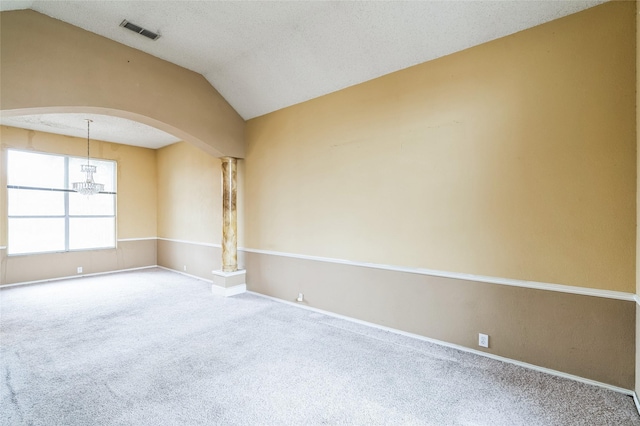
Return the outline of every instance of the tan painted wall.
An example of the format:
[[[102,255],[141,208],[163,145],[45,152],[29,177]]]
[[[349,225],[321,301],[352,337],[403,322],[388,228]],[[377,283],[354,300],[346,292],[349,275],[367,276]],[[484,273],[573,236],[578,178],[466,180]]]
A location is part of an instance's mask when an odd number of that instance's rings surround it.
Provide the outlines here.
[[[221,161],[205,153],[188,143],[181,142],[157,150],[158,182],[158,237],[211,244],[220,244],[222,236]],[[243,189],[244,183],[244,162],[238,161],[238,214],[239,244],[243,245],[244,209]]]
[[[184,273],[207,280],[212,280],[213,276],[212,271],[217,270],[221,270],[221,262],[222,256],[220,247],[207,246],[196,244],[181,242],[171,241],[159,239],[157,242],[157,264],[163,267]]]
[[[640,82],[640,5],[640,1],[635,0],[636,8],[636,157],[636,180],[636,260],[636,296],[640,297],[640,232],[638,232],[638,225],[640,222],[640,209],[637,208],[640,204],[640,175]],[[636,350],[635,354],[636,358],[636,381],[634,390],[640,394],[640,305],[636,304]]]
[[[160,241],[158,245],[158,264],[165,267],[182,271],[185,265],[188,273],[207,279],[211,279],[211,270],[220,268],[221,260],[220,246],[222,237],[221,161],[205,153],[196,147],[184,142],[180,142],[157,150],[158,202],[158,237],[163,238],[217,246],[217,248],[199,245]],[[238,236],[239,246],[243,244],[244,210],[243,206],[244,164],[238,161]]]
[[[246,253],[248,289],[293,302],[299,293],[303,292],[306,305],[362,320],[455,344],[629,389],[634,387],[634,344],[635,302],[438,277],[257,253]],[[479,332],[491,336],[488,350],[477,346]]]
[[[631,292],[635,289],[636,162],[635,109],[635,5],[630,2],[611,2],[547,24],[248,121],[247,128],[246,187],[246,247],[310,255]]]
[[[156,238],[157,226],[156,206],[157,207],[156,150],[94,140],[90,140],[92,157],[117,161],[117,239]],[[6,149],[11,148],[79,156],[86,156],[86,139],[70,137],[3,126],[0,126],[0,138],[1,142],[0,159],[1,168],[0,179],[0,246],[7,246],[6,177]],[[3,276],[10,273],[5,283],[27,281],[45,278],[36,278],[31,272],[46,278],[75,275],[75,261],[71,273],[60,275],[53,271],[61,268],[62,259],[79,255],[66,253],[54,256],[50,255],[17,256],[13,259],[28,258],[37,271],[24,267],[25,260],[8,262],[7,257],[3,263]],[[128,252],[126,256],[141,259],[129,261],[125,259],[118,260],[117,256],[123,256],[125,252],[106,254],[108,250],[96,251],[112,257],[115,260],[93,260],[98,271],[108,270],[106,265],[138,265],[129,267],[145,266],[155,264],[155,240],[152,246],[144,245],[145,255]],[[51,265],[51,274],[47,275],[48,268],[45,259],[54,259]],[[23,271],[19,273],[7,272],[12,265]],[[86,267],[84,273],[92,273]],[[148,263],[152,257],[153,263]]]
[[[155,239],[147,240],[120,241],[115,249],[106,249],[22,256],[6,256],[6,250],[0,250],[0,263],[2,267],[0,271],[0,285],[38,281],[75,276],[78,266],[83,266],[83,274],[90,274],[103,273],[121,270],[154,266],[157,264],[156,255],[157,251]]]
[[[181,142],[157,150],[158,208],[158,237],[213,244],[221,244],[221,216],[222,212],[221,195],[221,163],[219,159],[206,154],[197,148],[185,142]]]
[[[0,48],[2,52],[0,89],[2,93],[0,107],[5,115],[44,112],[86,112],[105,113],[135,120],[162,129],[196,145],[215,156],[244,157],[244,121],[206,80],[203,76],[142,52],[30,10],[4,12],[0,13]]]

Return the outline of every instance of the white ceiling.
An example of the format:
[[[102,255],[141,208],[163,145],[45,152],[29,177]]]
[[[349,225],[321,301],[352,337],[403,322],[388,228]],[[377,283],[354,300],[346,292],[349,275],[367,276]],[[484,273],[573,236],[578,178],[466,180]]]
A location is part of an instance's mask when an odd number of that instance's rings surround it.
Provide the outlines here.
[[[1,0],[0,10],[30,8],[200,73],[216,88],[244,119],[249,119],[405,68],[544,23],[605,2],[601,0],[405,1],[293,1],[271,2],[245,1],[25,1]],[[160,39],[152,41],[119,26],[123,18],[162,35]]]
[[[90,139],[105,141],[157,149],[177,142],[179,139],[163,131],[139,122],[117,117],[97,114],[89,114],[66,113],[62,114],[50,114],[28,115],[10,117],[0,116],[0,123],[7,126],[77,137],[87,138],[87,119],[93,120],[90,124]]]

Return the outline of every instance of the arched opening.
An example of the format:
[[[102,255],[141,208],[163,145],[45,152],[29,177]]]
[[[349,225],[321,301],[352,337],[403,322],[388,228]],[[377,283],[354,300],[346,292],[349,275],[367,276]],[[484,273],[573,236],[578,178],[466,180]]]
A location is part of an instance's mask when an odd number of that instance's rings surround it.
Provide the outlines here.
[[[21,10],[0,13],[2,61],[0,65],[2,98],[1,115],[6,116],[56,113],[92,113],[116,116],[139,122],[160,129],[196,146],[215,157],[230,156],[244,158],[244,121],[207,80],[201,75],[147,54],[30,10]]]

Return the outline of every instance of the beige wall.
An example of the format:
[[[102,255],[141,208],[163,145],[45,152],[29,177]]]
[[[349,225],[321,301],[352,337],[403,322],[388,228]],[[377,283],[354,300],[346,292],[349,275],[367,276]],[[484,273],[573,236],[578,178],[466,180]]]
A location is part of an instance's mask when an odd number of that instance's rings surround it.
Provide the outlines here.
[[[104,249],[21,256],[6,256],[6,251],[0,249],[0,263],[2,267],[0,275],[0,285],[38,281],[44,281],[58,278],[69,277],[76,275],[77,267],[83,267],[83,274],[105,273],[114,271],[155,266],[157,262],[156,257],[156,239],[146,240],[119,241],[115,249]]]
[[[157,150],[158,202],[158,238],[178,241],[160,240],[158,244],[158,265],[185,272],[202,278],[212,279],[211,271],[221,267],[221,256],[220,247],[222,236],[221,161],[187,143],[181,142]],[[243,244],[243,186],[244,166],[241,160],[238,166],[238,237],[239,245]],[[243,262],[240,256],[239,264],[242,268]]]
[[[157,263],[159,266],[184,273],[207,280],[211,281],[213,277],[212,271],[216,270],[221,270],[221,248],[209,245],[195,244],[188,242],[180,242],[172,240],[167,240],[159,239],[157,242]]]
[[[636,141],[637,169],[637,179],[636,206],[640,206],[640,83],[640,22],[640,1],[636,0],[636,94]],[[636,393],[640,393],[640,306],[637,301],[636,308],[636,334],[635,332],[636,344],[635,352],[636,366],[635,388]],[[640,221],[640,209],[637,208],[636,212],[637,216],[636,225],[636,298],[640,298],[640,233],[637,226]]]
[[[248,121],[247,127],[246,188],[246,244],[251,248],[376,263],[398,265],[628,292],[635,289],[636,160],[635,147],[635,32],[634,3],[612,2],[476,47]]]
[[[635,302],[438,277],[257,253],[246,253],[248,286],[250,290],[293,302],[299,293],[303,292],[306,305],[362,320],[455,344],[629,389],[634,386],[634,348]],[[477,346],[478,332],[490,335],[490,347],[486,349]]]
[[[257,118],[247,122],[246,191],[246,239],[247,255],[247,288],[292,302],[300,291],[310,306],[629,389],[635,386],[636,305],[630,301],[445,278],[293,257],[275,252],[420,268],[633,293],[636,287],[636,22],[634,2],[611,2],[562,19]],[[490,348],[477,347],[478,332],[490,334]]]
[[[120,116],[142,122],[164,130],[196,145],[215,156],[244,157],[244,121],[209,83],[201,75],[142,52],[30,10],[4,12],[0,13],[0,48],[2,52],[0,89],[2,93],[1,109],[4,115],[43,112],[94,112]]]
[[[181,142],[157,150],[158,208],[158,237],[204,243],[220,244],[221,240],[222,212],[221,195],[221,163],[219,159],[208,155],[197,148],[185,142]]]
[[[158,237],[201,243],[220,245],[222,237],[221,161],[205,153],[188,143],[181,142],[157,150],[158,180]],[[242,247],[244,240],[244,181],[245,169],[243,161],[238,161],[237,186],[238,234],[238,244]]]
[[[92,157],[117,161],[117,239],[155,238],[157,230],[157,215],[156,150],[149,149],[94,140],[91,140],[92,148]],[[101,250],[93,251],[92,257],[83,264],[77,264],[76,258],[82,255],[68,253],[52,255],[38,255],[7,257],[3,255],[2,284],[75,275],[77,266],[84,266],[84,273],[100,272],[131,267],[155,265],[155,241],[135,244],[118,243],[120,251]],[[0,161],[2,165],[0,176],[0,246],[7,246],[6,173],[6,150],[10,148],[79,156],[86,156],[86,139],[70,137],[3,126],[0,126],[0,138],[1,142]],[[142,252],[138,253],[133,247],[141,248]],[[92,269],[89,264],[96,265]]]

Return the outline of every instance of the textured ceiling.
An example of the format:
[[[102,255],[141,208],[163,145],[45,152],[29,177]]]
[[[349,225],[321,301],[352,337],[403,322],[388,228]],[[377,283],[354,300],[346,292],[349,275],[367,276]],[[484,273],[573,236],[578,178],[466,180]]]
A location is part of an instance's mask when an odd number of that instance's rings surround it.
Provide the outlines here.
[[[78,137],[87,138],[87,126],[86,119],[92,120],[90,127],[90,140],[99,140],[156,149],[179,141],[179,139],[165,132],[141,123],[118,117],[96,114],[86,114],[67,113],[61,114],[26,115],[0,118],[0,123],[7,126]]]
[[[362,2],[332,1],[257,2],[251,1],[21,1],[1,0],[0,10],[29,8],[138,49],[202,74],[246,120],[252,118],[494,39],[600,4],[603,0],[497,1],[368,1]],[[123,18],[162,35],[160,39],[152,41],[119,26]]]

